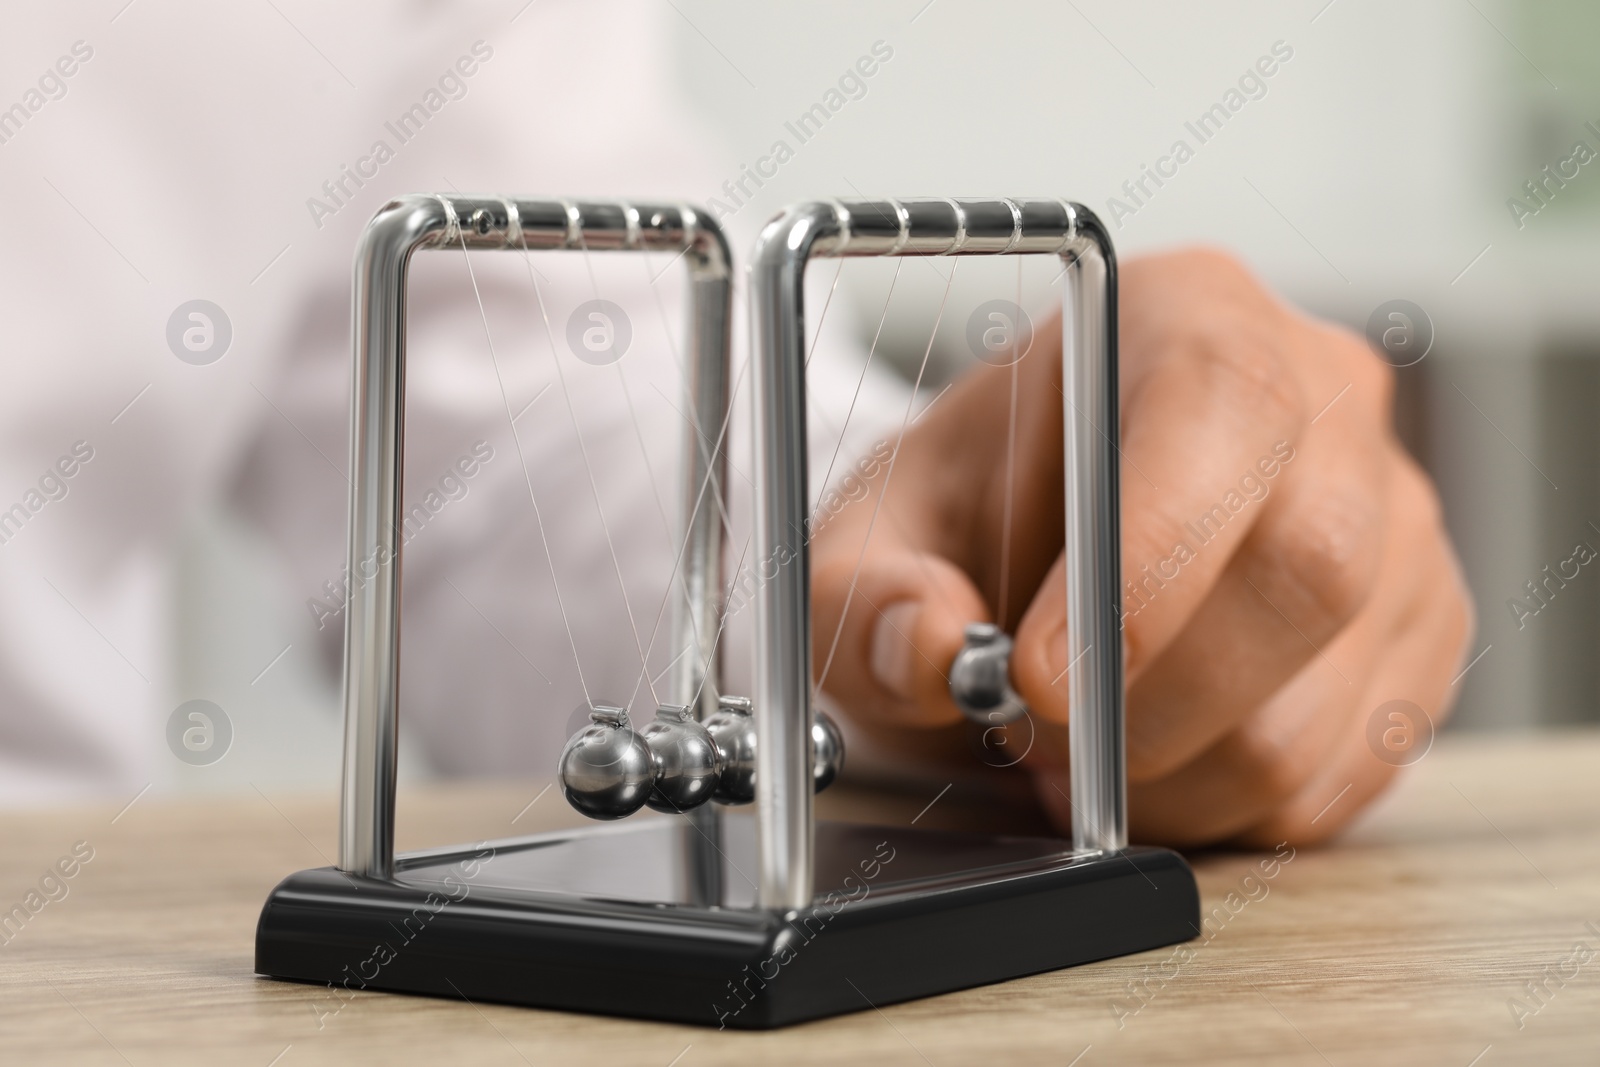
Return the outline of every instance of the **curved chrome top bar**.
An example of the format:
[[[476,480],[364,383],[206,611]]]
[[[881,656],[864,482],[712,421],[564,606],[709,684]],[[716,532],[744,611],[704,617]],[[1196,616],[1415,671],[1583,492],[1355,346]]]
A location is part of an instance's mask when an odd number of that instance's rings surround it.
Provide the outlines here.
[[[752,365],[756,482],[755,546],[763,580],[757,587],[756,714],[760,739],[756,779],[760,849],[759,902],[769,908],[803,908],[813,897],[812,793],[809,787],[812,665],[806,444],[804,270],[811,257],[1051,253],[1067,263],[1063,370],[1071,772],[1075,847],[1113,851],[1126,846],[1118,463],[1116,267],[1109,234],[1089,208],[1057,199],[823,200],[795,205],[766,225],[757,244],[752,269]]]
[[[411,194],[391,200],[376,213],[362,236],[357,258],[392,255],[399,250],[466,246],[474,249],[628,251],[660,251],[686,254],[696,269],[726,274],[732,267],[725,236],[714,217],[689,204],[673,203],[512,198],[471,195]]]
[[[731,259],[725,237],[714,218],[687,204],[413,194],[394,199],[379,210],[364,231],[355,257],[353,293],[353,359],[349,581],[344,660],[345,747],[338,866],[343,871],[381,878],[392,877],[399,665],[406,282],[410,257],[419,249],[455,247],[536,251],[570,249],[601,251],[655,250],[683,255],[691,276],[689,403],[704,427],[726,425],[731,298]],[[719,690],[715,648],[716,620],[720,612],[722,536],[714,494],[720,494],[725,457],[721,440],[709,447],[691,427],[685,431],[683,514],[688,524],[681,573],[687,597],[673,601],[672,629],[679,648],[693,642],[700,656],[680,655],[669,686],[671,702],[688,705],[700,694],[700,713],[715,709]]]
[[[1066,201],[1051,199],[926,199],[824,201],[804,206],[833,216],[818,220],[818,233],[809,255],[817,257],[917,255],[928,256],[1029,253],[1069,254],[1080,238],[1078,218],[1088,210]]]

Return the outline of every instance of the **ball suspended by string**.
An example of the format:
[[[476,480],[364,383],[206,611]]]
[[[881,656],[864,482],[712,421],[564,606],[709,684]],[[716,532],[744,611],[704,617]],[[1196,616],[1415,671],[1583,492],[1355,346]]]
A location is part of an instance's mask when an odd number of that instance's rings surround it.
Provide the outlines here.
[[[658,710],[658,717],[639,731],[652,756],[655,768],[655,785],[644,802],[650,807],[662,812],[683,812],[710,800],[719,783],[723,768],[723,759],[715,742],[704,726],[694,720],[684,706],[664,705]]]
[[[723,761],[723,770],[713,797],[719,802],[730,805],[741,805],[753,802],[756,752],[756,731],[750,698],[726,695],[719,698],[719,709],[705,719],[704,725],[717,747]]]
[[[819,710],[813,717],[812,734],[814,754],[813,770],[814,792],[821,792],[833,782],[842,769],[844,761],[844,742],[839,728],[832,718]]]
[[[656,783],[655,759],[645,741],[632,729],[625,711],[619,708],[600,706],[591,710],[591,723],[570,739],[561,754],[559,776],[564,795],[574,809],[591,818],[603,820],[621,819],[638,811],[645,803]]]
[[[1027,715],[1027,707],[1010,685],[1009,662],[1013,646],[1011,638],[995,625],[987,623],[972,623],[965,629],[965,644],[952,663],[949,675],[949,686],[952,699],[969,720],[990,727],[1004,725]]]

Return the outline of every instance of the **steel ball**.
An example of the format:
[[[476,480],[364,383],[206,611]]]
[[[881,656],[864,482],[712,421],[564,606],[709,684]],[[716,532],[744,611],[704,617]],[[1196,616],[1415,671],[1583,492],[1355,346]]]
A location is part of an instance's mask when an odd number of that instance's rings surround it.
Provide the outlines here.
[[[949,688],[953,701],[969,720],[984,726],[999,726],[1015,721],[1027,714],[1027,707],[1010,685],[1009,668],[1013,640],[996,626],[986,623],[973,623],[966,628],[964,645],[955,658],[949,671]]]
[[[650,749],[642,738],[632,730],[625,711],[619,708],[595,707],[591,713],[591,723],[569,740],[560,758],[559,777],[564,795],[574,809],[591,818],[602,820],[621,819],[636,812],[645,804],[656,779],[655,763]]]
[[[724,696],[719,699],[719,709],[707,717],[703,725],[712,738],[722,758],[723,768],[717,787],[713,794],[714,799],[723,804],[740,805],[753,802],[756,752],[756,730],[750,700],[744,697]]]
[[[814,714],[812,727],[814,792],[821,792],[831,784],[843,768],[845,752],[843,738],[838,726],[826,713],[819,711]]]
[[[722,757],[714,740],[705,727],[691,718],[686,707],[665,704],[659,709],[657,717],[639,732],[653,757],[655,766],[655,784],[645,801],[650,808],[665,812],[687,811],[709,800],[718,786],[723,767]]]

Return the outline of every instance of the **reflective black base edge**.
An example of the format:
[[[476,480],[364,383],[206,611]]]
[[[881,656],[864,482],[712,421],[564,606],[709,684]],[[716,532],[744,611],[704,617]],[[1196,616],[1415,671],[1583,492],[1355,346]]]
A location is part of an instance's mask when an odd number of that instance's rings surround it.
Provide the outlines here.
[[[327,867],[295,873],[272,890],[258,922],[255,969],[261,974],[322,985],[312,996],[318,1012],[334,1013],[357,990],[385,990],[742,1029],[765,1029],[1095,961],[1189,940],[1199,932],[1199,892],[1183,859],[1163,849],[1133,848],[1112,855],[1074,856],[1065,842],[835,823],[818,823],[818,900],[804,912],[781,914],[750,908],[753,890],[740,871],[754,871],[751,819],[723,816],[712,848],[685,818],[659,819],[622,827],[555,834],[402,858],[395,881],[360,880]]]

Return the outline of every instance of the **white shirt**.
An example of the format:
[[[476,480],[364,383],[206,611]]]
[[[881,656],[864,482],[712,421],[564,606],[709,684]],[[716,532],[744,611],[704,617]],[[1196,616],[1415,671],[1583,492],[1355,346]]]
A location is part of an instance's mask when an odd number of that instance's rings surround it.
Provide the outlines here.
[[[0,260],[7,388],[0,392],[0,513],[0,578],[0,803],[34,803],[81,790],[138,790],[166,760],[165,719],[187,695],[171,689],[174,537],[199,503],[226,495],[283,551],[285,596],[306,605],[302,639],[336,669],[343,619],[335,593],[346,561],[350,258],[363,224],[392,195],[421,190],[708,201],[738,169],[678,98],[664,46],[670,7],[644,3],[346,3],[322,6],[116,3],[91,16],[59,4],[14,11],[0,54],[0,186],[12,208]],[[430,509],[405,549],[402,744],[445,773],[549,772],[585,689],[651,713],[638,647],[650,644],[675,556],[685,279],[664,257],[601,254],[537,259],[550,336],[520,256],[461,252],[424,252],[413,262],[405,497]],[[821,331],[811,395],[830,434],[813,433],[814,478],[826,468],[862,367],[843,315],[833,312]],[[622,304],[635,331],[630,351],[616,366],[588,366],[565,348],[566,317],[593,294]],[[222,307],[233,336],[223,357],[203,366],[179,359],[166,340],[173,310],[198,298]],[[841,455],[848,461],[906,410],[899,385],[869,372]],[[748,537],[748,380],[741,374],[733,440],[731,567]],[[761,220],[743,212],[725,220],[740,267],[735,363],[745,362],[742,265]],[[669,663],[665,621],[649,652],[650,676]],[[730,672],[748,677],[735,619]],[[529,500],[530,482],[544,517],[548,557]],[[813,271],[819,309],[834,271]],[[553,596],[552,569],[565,597],[571,637]],[[506,409],[517,416],[520,461]]]

